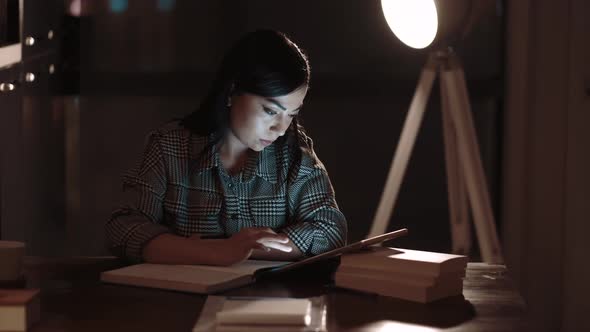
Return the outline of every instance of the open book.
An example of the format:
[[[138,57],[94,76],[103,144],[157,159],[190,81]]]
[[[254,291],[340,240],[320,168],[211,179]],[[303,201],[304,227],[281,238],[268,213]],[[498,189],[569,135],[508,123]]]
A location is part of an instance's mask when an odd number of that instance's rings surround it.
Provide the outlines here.
[[[266,275],[279,273],[295,269],[321,260],[325,260],[339,256],[344,253],[354,252],[371,245],[377,244],[406,234],[408,229],[401,229],[396,231],[367,239],[311,257],[295,262],[287,262],[250,260],[228,267],[223,267],[199,265],[187,265],[139,264],[101,273],[101,281],[112,283],[146,287],[166,289],[198,293],[213,293],[249,284]]]
[[[248,260],[244,262],[230,267],[224,267],[197,265],[175,265],[153,264],[139,264],[101,273],[101,280],[106,282],[156,288],[167,289],[197,293],[212,293],[249,284],[255,281],[254,275],[257,270],[272,267],[276,267],[287,263],[283,262]]]

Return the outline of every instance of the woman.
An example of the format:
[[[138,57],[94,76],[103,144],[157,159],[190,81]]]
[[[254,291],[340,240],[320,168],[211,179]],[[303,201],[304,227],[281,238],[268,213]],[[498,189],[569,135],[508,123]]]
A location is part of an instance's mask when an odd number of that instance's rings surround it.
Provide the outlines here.
[[[282,33],[270,30],[258,30],[243,37],[226,55],[209,92],[197,110],[179,122],[170,123],[149,134],[142,162],[124,178],[125,202],[112,216],[106,226],[106,233],[113,253],[128,259],[153,263],[231,265],[247,259],[292,260],[321,253],[343,245],[346,241],[346,220],[338,208],[327,172],[313,151],[312,143],[296,120],[309,87],[310,68],[307,58],[297,46]]]

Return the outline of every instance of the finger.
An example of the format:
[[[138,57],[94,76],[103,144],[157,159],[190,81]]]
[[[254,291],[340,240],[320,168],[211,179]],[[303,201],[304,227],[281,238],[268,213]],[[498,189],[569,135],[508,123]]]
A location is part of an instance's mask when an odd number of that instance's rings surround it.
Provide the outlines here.
[[[265,245],[268,243],[274,243],[279,244],[282,246],[287,244],[288,242],[289,244],[289,240],[288,238],[276,237],[262,237],[257,240],[256,241],[256,242],[261,243]]]
[[[267,227],[255,227],[254,229],[258,231],[266,232],[274,234],[278,234],[271,228]]]
[[[258,239],[262,238],[281,243],[287,243],[289,242],[289,238],[286,235],[282,234],[271,233],[265,232],[263,232],[258,234],[263,235]]]
[[[253,247],[253,249],[258,249],[267,252],[271,250],[271,248],[266,246],[262,243],[260,243],[256,242]]]
[[[277,243],[278,242],[285,244],[289,242],[289,238],[285,235],[281,236],[283,237],[278,238],[278,239]]]
[[[271,228],[265,227],[249,227],[251,228],[246,228],[242,230],[246,230],[251,234],[257,234],[261,233],[268,234],[277,235],[277,233],[273,230]]]
[[[281,243],[288,243],[289,241],[288,237],[286,235],[282,234],[270,233],[266,231],[261,231],[261,232],[254,234],[253,234],[255,241],[260,241],[258,240],[264,239],[269,241],[273,241]]]
[[[265,237],[267,236],[260,238],[256,241],[272,242],[284,244],[286,244],[290,241],[289,240],[288,238],[278,237]]]
[[[242,261],[244,261],[248,259],[249,259],[253,252],[253,248],[250,248],[247,252],[247,254],[243,259]]]
[[[290,252],[292,251],[292,247],[280,243],[274,242],[264,242],[265,241],[261,242],[261,244],[268,248],[272,248],[283,252]]]

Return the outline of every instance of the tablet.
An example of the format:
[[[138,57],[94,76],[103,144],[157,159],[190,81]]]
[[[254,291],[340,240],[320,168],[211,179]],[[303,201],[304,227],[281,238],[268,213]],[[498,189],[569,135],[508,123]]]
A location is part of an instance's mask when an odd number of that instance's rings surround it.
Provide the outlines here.
[[[331,250],[321,254],[298,261],[275,267],[260,269],[256,271],[255,276],[257,278],[265,274],[284,272],[309,264],[322,260],[339,256],[343,254],[358,251],[369,246],[379,244],[385,241],[391,240],[407,234],[408,232],[407,228],[397,230],[362,240],[348,245]]]

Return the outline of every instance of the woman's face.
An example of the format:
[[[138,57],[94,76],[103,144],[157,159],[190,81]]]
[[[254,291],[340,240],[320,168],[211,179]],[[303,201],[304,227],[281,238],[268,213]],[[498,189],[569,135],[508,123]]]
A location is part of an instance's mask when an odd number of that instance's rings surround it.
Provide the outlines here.
[[[302,105],[307,92],[307,86],[304,86],[289,94],[277,97],[266,97],[245,93],[233,96],[231,99],[230,120],[230,141],[234,141],[238,148],[249,148],[255,151],[260,151],[271,144],[279,137],[285,134],[295,115],[297,115]]]

